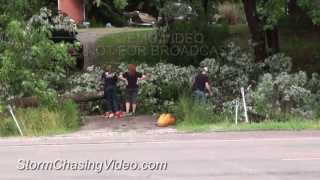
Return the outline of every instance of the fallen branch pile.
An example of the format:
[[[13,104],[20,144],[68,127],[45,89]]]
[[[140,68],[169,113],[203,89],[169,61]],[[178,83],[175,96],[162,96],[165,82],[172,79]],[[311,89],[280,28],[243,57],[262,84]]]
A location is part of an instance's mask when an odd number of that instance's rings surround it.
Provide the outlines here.
[[[70,99],[77,103],[82,103],[86,102],[95,101],[99,100],[103,98],[103,93],[101,92],[95,92],[93,93],[81,93],[73,95],[65,95],[59,96],[59,100],[62,101],[64,101]],[[27,97],[12,99],[14,100],[9,101],[9,104],[13,105],[17,107],[25,108],[30,107],[34,107],[39,106],[40,102],[39,98],[35,96],[31,96],[33,97]]]

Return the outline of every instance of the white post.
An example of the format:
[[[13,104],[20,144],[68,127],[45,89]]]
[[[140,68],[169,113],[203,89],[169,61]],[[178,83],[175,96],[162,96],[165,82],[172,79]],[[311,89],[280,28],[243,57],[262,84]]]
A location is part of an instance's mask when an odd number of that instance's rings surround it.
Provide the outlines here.
[[[238,114],[239,102],[240,101],[236,100],[235,111],[235,123],[237,126],[238,122]]]
[[[86,22],[86,8],[84,0],[83,2],[83,14],[84,18],[83,16],[84,20],[83,22]]]
[[[245,88],[241,87],[241,93],[243,101],[244,110],[245,120],[246,123],[250,123],[249,122],[247,111],[247,107],[246,105],[245,94],[244,89]]]
[[[61,10],[60,7],[60,0],[58,0],[58,11]]]
[[[13,118],[16,125],[18,129],[21,136],[24,136],[19,124],[13,112],[13,110],[11,106],[9,105],[8,104],[8,109]]]

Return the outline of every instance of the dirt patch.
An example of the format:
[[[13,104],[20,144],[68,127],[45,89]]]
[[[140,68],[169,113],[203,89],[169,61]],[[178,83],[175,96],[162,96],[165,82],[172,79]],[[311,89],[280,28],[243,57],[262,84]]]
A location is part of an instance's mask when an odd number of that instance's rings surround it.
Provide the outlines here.
[[[85,124],[77,134],[95,134],[95,135],[99,134],[104,135],[109,134],[107,135],[118,134],[156,134],[171,133],[175,133],[176,129],[172,127],[162,128],[156,126],[156,118],[152,116],[144,116],[128,117],[120,119],[108,119],[103,116],[86,116],[85,119]]]

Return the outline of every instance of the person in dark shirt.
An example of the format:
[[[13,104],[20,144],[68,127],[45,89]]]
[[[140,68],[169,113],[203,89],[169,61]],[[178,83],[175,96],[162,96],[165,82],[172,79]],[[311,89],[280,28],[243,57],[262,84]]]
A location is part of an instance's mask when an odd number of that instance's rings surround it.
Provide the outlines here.
[[[104,87],[105,108],[105,115],[107,118],[111,118],[114,117],[119,118],[123,116],[123,114],[119,111],[117,95],[117,82],[118,78],[117,76],[112,70],[111,66],[108,66],[106,69],[103,73],[101,77]]]
[[[209,83],[208,72],[208,68],[206,67],[204,68],[203,68],[201,72],[196,76],[193,82],[192,91],[193,89],[193,96],[194,96],[196,101],[199,102],[205,102],[206,100],[206,92],[208,92],[211,97],[213,94]]]
[[[136,106],[137,108],[136,102],[139,88],[138,83],[139,80],[142,80],[146,78],[142,73],[136,71],[136,66],[132,64],[131,63],[128,67],[128,72],[125,73],[120,76],[120,79],[124,81],[126,84],[126,113],[129,114],[130,114],[130,107],[132,107],[132,114],[134,115],[136,112]]]

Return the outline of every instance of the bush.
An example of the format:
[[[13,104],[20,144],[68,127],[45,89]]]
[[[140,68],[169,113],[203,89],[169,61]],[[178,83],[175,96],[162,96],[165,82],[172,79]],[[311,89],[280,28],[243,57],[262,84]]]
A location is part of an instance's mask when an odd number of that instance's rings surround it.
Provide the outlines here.
[[[277,53],[279,54],[275,54],[267,58],[266,59],[264,62],[265,70],[269,73],[273,74],[277,74],[285,72],[290,73],[292,69],[292,65],[291,58],[282,53]]]
[[[191,66],[189,67],[181,67],[170,64],[159,63],[153,66],[149,66],[144,64],[137,66],[137,70],[148,76],[147,80],[141,82],[140,86],[141,86],[139,93],[138,101],[140,105],[140,109],[143,112],[157,112],[161,111],[165,112],[169,111],[178,99],[181,93],[186,93],[190,92],[190,88],[193,75],[195,71],[195,68]],[[118,67],[122,72],[126,71],[128,65],[122,64]],[[122,84],[122,90],[124,87]]]
[[[80,115],[78,111],[78,107],[77,104],[70,100],[66,100],[65,102],[61,103],[61,106],[59,106],[58,111],[65,116],[61,117],[63,120],[63,127],[69,129],[74,129],[78,128],[81,124],[80,119],[81,119]]]
[[[14,122],[13,122],[12,118],[0,118],[1,122],[0,123],[0,136],[5,136],[18,135],[18,132]]]
[[[140,82],[140,89],[138,99],[140,112],[141,111],[145,113],[150,113],[162,111],[167,111],[174,103],[179,97],[182,89],[185,92],[189,92],[191,84],[192,77],[195,71],[195,68],[191,66],[189,67],[181,67],[170,64],[159,63],[153,66],[142,64],[137,66],[137,70],[142,73],[148,76],[147,80]],[[103,71],[100,67],[89,67],[89,72],[82,74],[78,74],[70,77],[71,87],[67,90],[66,94],[74,94],[86,92],[96,92],[100,89],[101,75]],[[118,84],[120,92],[120,97],[124,97],[124,93],[125,85],[121,80]],[[127,72],[127,64],[121,64],[117,67],[119,72]],[[96,109],[97,104],[93,104],[95,107],[88,107],[89,111],[92,109]]]
[[[231,98],[231,100],[235,96],[239,94],[240,87],[245,87],[249,86],[249,84],[253,82],[256,74],[257,73],[261,72],[262,66],[260,65],[256,65],[253,58],[251,54],[247,53],[243,53],[240,48],[233,43],[228,43],[226,47],[220,51],[220,54],[218,58],[207,58],[199,64],[203,67],[208,67],[209,71],[209,79],[215,84],[211,85],[214,86],[217,94],[214,95],[217,97],[224,97],[219,101],[226,101]]]
[[[265,74],[262,78],[253,94],[253,104],[255,108],[258,113],[266,114],[268,117],[273,118],[281,114],[297,113],[310,118],[311,109],[310,105],[311,92],[305,88],[307,82],[307,78],[305,73],[301,72],[299,73],[290,75],[286,73],[282,73],[277,76],[273,76],[270,74]]]
[[[60,104],[60,108],[54,109],[43,107],[36,108],[18,109],[15,113],[17,118],[20,123],[22,130],[26,136],[32,136],[49,135],[68,132],[74,130],[78,128],[80,124],[80,120],[79,113],[75,104],[71,101],[67,101]],[[0,136],[6,136],[19,135],[15,124],[11,116],[7,115],[0,116]]]

